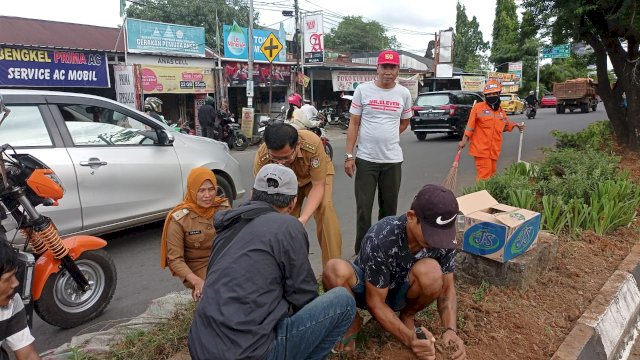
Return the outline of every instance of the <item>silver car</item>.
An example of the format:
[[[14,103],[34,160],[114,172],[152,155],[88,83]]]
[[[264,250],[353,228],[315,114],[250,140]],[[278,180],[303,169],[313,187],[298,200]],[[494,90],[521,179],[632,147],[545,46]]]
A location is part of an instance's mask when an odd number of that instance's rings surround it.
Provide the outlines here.
[[[3,90],[4,103],[12,111],[0,126],[0,144],[10,143],[19,153],[32,154],[53,169],[61,179],[67,191],[57,207],[42,207],[42,212],[51,217],[62,234],[98,234],[135,226],[162,219],[168,211],[183,199],[187,175],[192,168],[200,166],[210,168],[218,179],[218,193],[232,200],[244,195],[239,164],[230,154],[226,144],[209,139],[180,133],[145,114],[105,98],[82,94],[26,90]]]

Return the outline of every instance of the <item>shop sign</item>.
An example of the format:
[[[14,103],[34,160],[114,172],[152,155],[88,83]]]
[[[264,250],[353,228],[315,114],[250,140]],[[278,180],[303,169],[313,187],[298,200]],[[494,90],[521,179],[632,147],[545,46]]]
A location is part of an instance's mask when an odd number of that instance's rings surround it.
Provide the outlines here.
[[[304,27],[303,31],[304,41],[304,63],[320,63],[324,61],[323,25],[323,18],[322,14],[312,14],[304,17],[303,21]]]
[[[235,21],[232,25],[223,25],[224,53],[225,58],[244,60],[248,60],[248,51],[250,42],[253,47],[253,57],[255,61],[270,61],[262,51],[261,47],[272,33],[272,30],[253,29],[253,37],[252,41],[248,41],[248,29],[239,26]],[[279,61],[283,61],[280,55],[286,53],[285,40],[281,32],[276,32],[279,34],[277,39],[282,46],[278,56],[275,60]]]
[[[369,71],[332,71],[332,79],[333,91],[354,91],[357,86],[362,83],[371,81],[375,81],[377,77],[377,73]]]
[[[213,68],[216,66],[213,58],[199,58],[180,56],[161,55],[141,54],[129,54],[127,63],[137,64],[172,67],[190,67]]]
[[[0,86],[50,87],[110,87],[110,81],[106,54],[101,52],[59,51],[35,49],[29,49],[17,47],[0,47]]]
[[[139,103],[139,93],[137,90],[139,85],[138,76],[136,76],[137,71],[133,69],[139,65],[114,65],[114,73],[116,97],[117,101],[133,109],[139,109],[138,105]]]
[[[289,86],[291,78],[291,66],[287,65],[267,64],[263,64],[253,63],[253,80],[254,86]],[[225,86],[236,87],[246,87],[248,78],[248,63],[231,61],[225,61],[223,64],[223,74]]]
[[[408,78],[402,78],[398,77],[398,83],[403,86],[407,88],[410,92],[412,100],[413,101],[417,98],[418,92],[420,74],[415,75]]]
[[[241,129],[244,135],[249,139],[253,138],[254,115],[254,108],[244,107],[242,108]]]
[[[461,89],[465,91],[472,91],[477,92],[482,91],[485,83],[485,78],[482,76],[461,76],[460,80],[461,84]]]
[[[142,66],[140,72],[142,87],[145,94],[160,93],[209,93],[214,92],[214,86],[213,75],[210,69],[196,68],[164,67]]]
[[[512,73],[488,72],[488,79],[494,79],[501,82],[503,85],[503,93],[517,93],[519,89],[519,85],[516,82],[516,75]]]
[[[205,57],[205,32],[203,27],[195,27],[142,20],[127,18],[126,23],[127,45],[128,52],[135,53],[161,53],[178,54]]]

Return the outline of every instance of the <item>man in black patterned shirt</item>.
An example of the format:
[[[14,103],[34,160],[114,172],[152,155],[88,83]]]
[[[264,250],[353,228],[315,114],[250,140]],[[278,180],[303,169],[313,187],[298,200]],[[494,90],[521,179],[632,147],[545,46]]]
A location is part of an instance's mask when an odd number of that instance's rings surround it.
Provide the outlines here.
[[[325,267],[322,278],[325,291],[337,287],[345,287],[353,294],[359,308],[369,310],[371,314],[383,327],[413,351],[419,359],[435,359],[435,340],[433,335],[423,328],[428,340],[419,340],[415,333],[415,314],[436,300],[443,330],[441,339],[445,345],[456,345],[458,350],[451,359],[466,359],[464,344],[456,332],[457,304],[454,280],[456,245],[456,219],[459,211],[457,201],[452,192],[439,185],[425,185],[414,198],[411,208],[405,215],[385,217],[370,228],[364,238],[358,255],[352,263],[341,259],[332,259]],[[361,319],[358,315],[336,349],[346,351],[355,350],[355,336],[361,327]],[[399,318],[394,314],[399,310]]]

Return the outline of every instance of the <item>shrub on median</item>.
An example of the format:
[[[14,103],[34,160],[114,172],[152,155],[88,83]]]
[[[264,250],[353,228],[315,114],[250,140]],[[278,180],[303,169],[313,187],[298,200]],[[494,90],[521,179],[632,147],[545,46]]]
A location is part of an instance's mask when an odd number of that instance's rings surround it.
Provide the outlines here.
[[[545,159],[541,163],[533,164],[528,168],[522,163],[512,165],[488,180],[479,182],[474,186],[464,190],[464,194],[485,189],[499,202],[518,207],[531,209],[542,213],[542,227],[546,230],[557,234],[563,232],[574,234],[584,230],[591,230],[600,235],[619,227],[628,225],[636,216],[636,211],[640,204],[640,188],[628,178],[628,174],[618,171],[619,157],[611,152],[612,137],[611,126],[607,120],[589,125],[585,130],[574,134],[558,131],[551,132],[557,139],[557,149],[545,149]]]

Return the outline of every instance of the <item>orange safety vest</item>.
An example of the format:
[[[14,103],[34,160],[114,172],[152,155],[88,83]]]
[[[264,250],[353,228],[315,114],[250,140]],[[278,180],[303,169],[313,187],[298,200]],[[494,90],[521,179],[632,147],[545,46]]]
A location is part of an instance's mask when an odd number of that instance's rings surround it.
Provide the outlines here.
[[[509,121],[507,115],[501,107],[496,112],[484,101],[474,105],[470,114],[465,132],[470,141],[469,152],[470,156],[485,158],[498,159],[501,151],[503,134],[504,131],[512,131],[516,124]]]

